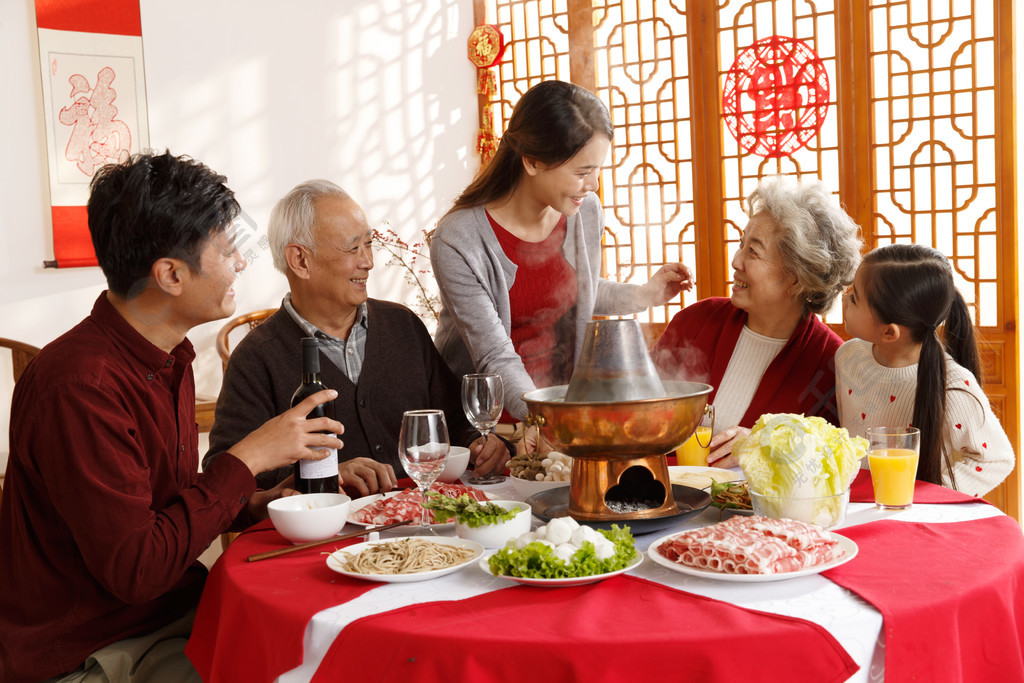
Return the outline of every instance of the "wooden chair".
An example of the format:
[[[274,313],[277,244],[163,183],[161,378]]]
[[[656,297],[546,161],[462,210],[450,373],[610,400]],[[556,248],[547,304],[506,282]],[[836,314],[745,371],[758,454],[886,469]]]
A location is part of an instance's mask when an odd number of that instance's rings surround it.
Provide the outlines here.
[[[279,309],[273,308],[260,310],[237,316],[224,325],[218,334],[216,340],[216,348],[222,360],[222,366],[225,370],[231,351],[230,336],[234,330],[245,325],[249,326],[244,332],[251,331]]]
[[[278,309],[264,309],[239,316],[229,321],[218,333],[215,344],[218,353],[222,361],[222,370],[226,368],[227,363],[230,353],[230,334],[237,328],[248,325],[247,332],[254,328]],[[216,397],[202,396],[197,396],[196,405],[196,419],[200,432],[209,432],[212,427],[215,417]]]
[[[31,359],[39,352],[40,348],[21,342],[4,338],[0,338],[0,347],[11,349],[13,370],[13,379],[15,383],[19,380]],[[2,485],[3,478],[0,476],[0,501],[2,501],[3,490]]]
[[[218,333],[216,340],[216,348],[222,360],[222,368],[226,369],[231,350],[231,333],[237,329],[247,325],[247,327],[243,332],[247,333],[259,325],[279,309],[263,309],[238,316],[227,322]],[[227,532],[221,535],[222,550],[226,549],[238,534]],[[211,425],[213,420],[213,409],[208,413]],[[197,420],[199,410],[197,405]]]
[[[0,338],[0,347],[7,348],[11,350],[13,365],[13,378],[15,382],[19,379],[30,361],[40,350],[39,348],[22,342],[4,338]]]

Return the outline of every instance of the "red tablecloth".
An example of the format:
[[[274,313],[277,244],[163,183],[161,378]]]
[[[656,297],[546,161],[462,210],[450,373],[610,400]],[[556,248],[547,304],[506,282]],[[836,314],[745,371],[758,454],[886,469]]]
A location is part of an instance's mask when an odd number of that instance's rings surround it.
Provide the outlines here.
[[[625,680],[641,673],[662,675],[672,671],[714,671],[720,676],[733,677],[742,659],[749,663],[748,681],[843,681],[858,667],[826,629],[805,620],[754,611],[627,576],[572,588],[507,587],[496,580],[494,591],[467,600],[421,604],[358,620],[346,628],[318,671],[318,680],[351,679],[353,662],[358,662],[360,680],[376,680],[369,670],[382,671],[384,679],[431,680],[430,675],[445,673],[445,683],[455,680],[481,680],[482,670],[498,665],[490,680],[510,680],[505,671],[517,670],[529,682],[577,680]],[[332,545],[249,564],[245,557],[288,544],[266,521],[236,539],[214,567],[203,594],[186,652],[206,683],[268,681],[302,663],[302,642],[306,625],[315,613],[384,585],[350,578],[329,571],[321,554],[334,549]],[[791,663],[797,652],[808,678],[794,678]],[[421,662],[410,675],[407,661],[411,655]],[[743,642],[744,658],[736,657],[738,643]]]
[[[360,619],[345,628],[330,648],[313,680],[322,683],[341,680],[357,670],[359,680],[429,683],[496,680],[562,683],[567,681],[684,680],[752,681],[786,683],[843,681],[858,670],[856,663],[824,628],[803,620],[750,610],[667,587],[638,578],[624,575],[595,584],[561,588],[511,587],[465,600],[419,604]]]
[[[887,520],[845,528],[837,532],[857,542],[860,554],[852,561],[823,574],[832,581],[857,593],[880,611],[884,619],[885,651],[885,680],[889,683],[908,681],[1024,681],[1024,538],[1020,527],[1012,518],[1000,516],[971,521],[925,524]]]
[[[921,481],[915,481],[914,503],[921,504],[933,504],[979,502],[988,502],[984,499],[941,486]],[[850,501],[857,502],[874,503],[874,492],[869,470],[861,469],[851,486]]]
[[[328,569],[322,554],[361,541],[357,539],[312,548],[289,555],[252,563],[245,559],[250,555],[277,549],[290,545],[271,525],[269,520],[257,525],[237,538],[212,568],[185,652],[207,683],[222,682],[227,683],[269,681],[302,662],[304,629],[312,615],[324,609],[353,599],[378,586],[369,582],[351,580]]]

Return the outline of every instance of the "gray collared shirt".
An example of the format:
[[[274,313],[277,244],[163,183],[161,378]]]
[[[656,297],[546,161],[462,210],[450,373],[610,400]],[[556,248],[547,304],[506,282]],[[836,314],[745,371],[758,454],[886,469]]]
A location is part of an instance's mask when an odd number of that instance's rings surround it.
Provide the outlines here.
[[[361,303],[357,309],[356,320],[351,329],[348,340],[337,338],[325,333],[303,318],[295,309],[291,301],[291,294],[287,293],[282,303],[282,307],[309,337],[314,337],[321,341],[320,348],[326,357],[338,367],[356,385],[364,362],[368,323],[366,302]]]

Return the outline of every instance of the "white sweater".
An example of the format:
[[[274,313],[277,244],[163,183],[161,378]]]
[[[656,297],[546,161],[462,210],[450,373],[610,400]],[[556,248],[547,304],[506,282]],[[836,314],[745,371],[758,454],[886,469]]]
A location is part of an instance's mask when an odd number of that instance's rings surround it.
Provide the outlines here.
[[[1013,470],[1015,458],[1011,445],[976,378],[946,354],[947,385],[946,412],[942,437],[943,444],[950,456],[958,490],[981,497],[993,489]],[[871,343],[859,339],[852,339],[841,346],[836,355],[836,392],[841,426],[847,429],[851,436],[867,436],[868,427],[910,425],[912,421],[917,382],[918,365],[895,368],[885,367],[874,360]],[[943,485],[952,486],[948,471],[942,473]]]

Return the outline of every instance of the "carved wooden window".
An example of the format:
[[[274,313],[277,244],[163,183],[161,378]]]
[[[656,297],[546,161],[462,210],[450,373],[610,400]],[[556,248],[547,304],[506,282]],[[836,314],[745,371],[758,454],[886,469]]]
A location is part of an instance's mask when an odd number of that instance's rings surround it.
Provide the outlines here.
[[[495,128],[499,135],[518,98],[535,82],[551,78],[570,80],[593,90],[607,104],[616,131],[601,190],[607,224],[604,246],[606,271],[616,280],[642,282],[664,262],[681,260],[696,271],[697,291],[640,318],[658,324],[700,297],[728,294],[731,259],[746,221],[741,202],[763,174],[816,175],[833,187],[864,233],[868,249],[897,240],[933,245],[950,257],[985,343],[983,351],[986,391],[1016,447],[1018,426],[1016,307],[1012,74],[1012,3],[1008,0],[893,1],[717,0],[476,0],[477,23],[497,23],[509,46],[497,73]],[[771,159],[748,152],[729,131],[722,102],[730,66],[745,49],[775,35],[802,42],[819,58],[829,85],[827,113],[816,135],[791,155]],[[1016,474],[989,498],[1019,516],[1020,497]],[[838,310],[825,317],[843,335]]]

